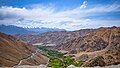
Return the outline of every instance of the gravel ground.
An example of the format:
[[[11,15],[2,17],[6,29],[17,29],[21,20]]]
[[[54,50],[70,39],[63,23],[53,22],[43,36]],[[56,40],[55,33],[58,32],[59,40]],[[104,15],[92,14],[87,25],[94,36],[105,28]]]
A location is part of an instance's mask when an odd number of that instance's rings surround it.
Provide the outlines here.
[[[120,68],[120,64],[118,65],[114,65],[102,67],[98,66],[94,67],[76,67],[73,65],[68,66],[67,68]]]
[[[76,67],[73,65],[68,66],[67,68],[120,68],[120,64],[118,65],[114,65],[102,67],[97,66],[95,67]],[[46,67],[46,65],[33,66],[25,65],[21,65],[23,66],[11,67],[0,67],[1,68],[49,68],[51,67]]]

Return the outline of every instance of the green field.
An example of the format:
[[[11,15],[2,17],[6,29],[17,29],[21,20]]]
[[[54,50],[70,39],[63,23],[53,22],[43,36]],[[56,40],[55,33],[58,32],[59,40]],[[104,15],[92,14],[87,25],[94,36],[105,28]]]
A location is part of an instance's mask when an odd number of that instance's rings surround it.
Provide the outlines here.
[[[74,65],[78,67],[79,67],[85,62],[81,61],[77,61],[75,60],[70,56],[64,56],[64,54],[60,52],[54,50],[48,49],[51,47],[49,46],[38,46],[39,49],[42,50],[42,54],[46,56],[50,59],[49,62],[48,67],[57,68],[65,68],[70,65]]]

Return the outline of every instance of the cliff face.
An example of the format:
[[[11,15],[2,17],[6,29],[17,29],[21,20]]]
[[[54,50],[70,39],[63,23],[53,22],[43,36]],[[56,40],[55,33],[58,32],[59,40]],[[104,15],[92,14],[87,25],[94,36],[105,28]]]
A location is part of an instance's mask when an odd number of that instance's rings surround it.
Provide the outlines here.
[[[97,29],[93,32],[92,32],[87,35],[83,37],[79,37],[69,41],[65,43],[63,43],[57,46],[58,49],[62,50],[66,50],[70,52],[71,53],[83,52],[83,51],[87,52],[91,52],[100,50],[104,49],[108,46],[111,45],[112,42],[117,43],[120,41],[120,28],[118,27],[113,27],[109,28],[101,28]]]
[[[48,58],[44,56],[40,53],[39,52],[36,47],[34,47],[31,45],[29,45],[20,41],[21,40],[18,40],[15,38],[9,35],[8,35],[1,33],[0,34],[0,67],[8,66],[8,67],[20,65],[33,65],[46,64],[48,60]]]

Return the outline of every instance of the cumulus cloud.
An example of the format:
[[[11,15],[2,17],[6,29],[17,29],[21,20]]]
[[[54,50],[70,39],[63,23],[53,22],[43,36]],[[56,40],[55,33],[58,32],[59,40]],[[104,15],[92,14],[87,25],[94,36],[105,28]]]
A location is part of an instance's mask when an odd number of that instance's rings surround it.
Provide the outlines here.
[[[83,4],[73,9],[61,11],[55,11],[55,7],[53,7],[47,6],[47,7],[39,5],[33,5],[32,8],[28,9],[24,7],[22,8],[10,7],[4,6],[0,8],[0,24],[10,25],[14,25],[22,27],[40,27],[59,28],[70,30],[76,30],[82,28],[92,27],[97,26],[102,26],[101,22],[105,23],[110,21],[108,20],[109,21],[104,20],[100,21],[102,20],[96,20],[98,21],[91,19],[87,18],[87,17],[96,15],[100,15],[102,13],[116,12],[120,11],[120,9],[119,11],[120,5],[115,5],[117,4],[102,6],[97,6],[89,8],[87,8],[87,1],[84,1]],[[116,21],[116,23],[119,23],[120,21],[118,21],[120,20]]]

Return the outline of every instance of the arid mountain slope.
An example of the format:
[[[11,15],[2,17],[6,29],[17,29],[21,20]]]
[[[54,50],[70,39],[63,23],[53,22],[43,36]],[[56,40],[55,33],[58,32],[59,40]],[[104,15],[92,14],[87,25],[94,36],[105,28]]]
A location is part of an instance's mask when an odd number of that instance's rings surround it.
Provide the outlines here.
[[[104,49],[100,51],[96,52],[92,52],[88,54],[87,52],[86,56],[88,56],[87,61],[82,65],[85,66],[89,67],[98,66],[102,66],[115,65],[120,64],[120,43],[114,43],[112,42],[110,46],[108,46]],[[81,58],[80,57],[83,55],[79,56],[79,61]],[[86,53],[82,54],[85,55],[85,54]]]
[[[39,52],[36,47],[34,47],[31,45],[29,45],[20,41],[21,40],[18,40],[15,38],[9,35],[8,35],[1,33],[0,34],[0,67],[8,66],[6,67],[8,67],[20,65],[33,65],[46,64],[48,60],[48,58],[47,58],[40,53]]]
[[[52,44],[56,44],[56,45],[60,44],[64,42],[66,42],[70,40],[75,38],[84,36],[89,33],[94,31],[94,29],[81,29],[83,30],[73,31],[69,32],[71,31],[63,31],[53,32],[49,32],[37,35],[16,35],[14,36],[24,41],[32,44],[37,43],[41,43],[48,44],[46,43]]]
[[[63,43],[57,46],[56,48],[58,48],[60,50],[66,50],[70,52],[71,53],[77,53],[78,51],[78,53],[83,51],[87,52],[91,52],[100,50],[104,49],[108,46],[112,44],[112,42],[116,43],[120,42],[120,27],[110,27],[112,28],[108,27],[110,28],[101,28],[97,29],[93,32],[90,33],[83,37],[79,37],[69,41],[65,43]]]

